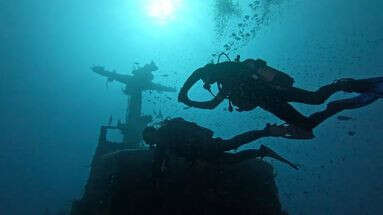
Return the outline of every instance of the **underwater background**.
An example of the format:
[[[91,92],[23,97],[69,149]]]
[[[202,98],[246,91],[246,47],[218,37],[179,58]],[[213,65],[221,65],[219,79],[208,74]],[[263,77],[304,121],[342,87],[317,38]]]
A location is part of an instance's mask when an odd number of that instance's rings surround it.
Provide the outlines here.
[[[12,1],[0,0],[0,214],[5,215],[57,213],[69,209],[73,200],[80,197],[89,173],[91,159],[97,143],[99,127],[107,123],[110,116],[115,120],[124,118],[127,100],[121,91],[122,85],[115,83],[105,86],[105,79],[89,70],[92,65],[101,65],[128,75],[137,61],[141,66],[153,60],[160,69],[154,73],[156,82],[179,89],[191,72],[216,58],[214,54],[225,51],[233,58],[240,53],[241,59],[252,58],[263,58],[271,66],[292,75],[296,81],[296,86],[312,90],[343,77],[362,78],[383,75],[383,0],[323,0],[319,1],[297,0],[231,1],[233,8],[223,8],[214,0],[187,0],[173,1],[174,5],[170,8],[157,12],[151,0],[134,1],[130,0],[89,1],[61,0],[22,0]],[[265,144],[289,159],[302,165],[300,170],[296,171],[269,159],[275,168],[276,179],[283,208],[291,214],[381,214],[383,209],[383,142],[383,101],[378,101],[373,104],[357,110],[347,111],[340,115],[352,117],[350,121],[341,121],[334,117],[321,124],[315,131],[316,138],[308,141],[265,138],[242,148],[253,148]],[[143,112],[157,117],[160,111],[164,117],[183,117],[214,130],[216,136],[229,137],[251,129],[262,129],[267,122],[282,123],[277,118],[260,109],[249,112],[228,112],[226,101],[214,110],[184,109],[184,105],[177,102],[177,93],[148,93],[144,93]],[[261,4],[262,9],[258,11],[264,19],[241,25],[247,14],[255,13],[249,3]],[[307,114],[320,110],[326,106],[294,105]],[[192,97],[200,99],[208,99],[209,93],[193,88]],[[232,36],[242,29],[249,33],[244,40]],[[330,99],[345,97],[342,92]]]

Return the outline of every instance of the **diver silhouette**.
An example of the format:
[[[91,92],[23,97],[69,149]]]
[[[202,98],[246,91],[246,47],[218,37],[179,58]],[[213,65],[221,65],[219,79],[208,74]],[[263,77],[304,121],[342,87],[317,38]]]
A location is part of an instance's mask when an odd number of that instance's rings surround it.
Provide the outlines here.
[[[179,93],[178,101],[192,107],[204,109],[213,109],[217,106],[225,99],[229,99],[229,111],[233,110],[232,105],[237,106],[236,111],[249,111],[259,107],[273,114],[287,123],[286,127],[290,130],[290,138],[305,139],[312,139],[314,136],[311,130],[330,117],[344,110],[349,109],[359,108],[372,103],[383,96],[383,77],[356,80],[351,78],[340,79],[330,84],[321,87],[316,91],[310,91],[294,87],[294,79],[285,73],[268,66],[266,62],[260,59],[255,60],[250,59],[240,62],[238,56],[236,61],[228,61],[216,64],[210,63],[194,71],[184,84]],[[348,100],[341,100],[329,103],[325,110],[317,112],[307,117],[300,113],[289,103],[294,102],[315,105],[323,104],[330,96],[339,91],[360,93],[359,97]],[[210,92],[211,85],[216,83],[218,88],[218,93],[209,101],[200,102],[189,99],[188,92],[193,85],[201,79],[204,83],[204,88]]]
[[[298,170],[298,165],[292,163],[281,156],[269,148],[263,145],[258,149],[249,149],[234,153],[227,152],[249,143],[263,137],[284,137],[288,131],[286,127],[273,125],[268,124],[263,130],[255,130],[246,132],[229,139],[213,138],[213,132],[209,129],[200,126],[195,123],[187,121],[182,118],[176,118],[172,119],[164,120],[159,128],[151,127],[147,127],[143,132],[143,140],[154,149],[154,172],[160,173],[167,169],[167,161],[172,157],[182,157],[193,164],[196,161],[202,161],[210,163],[215,163],[219,162],[228,164],[241,162],[246,160],[258,158],[269,157],[273,158],[287,164],[293,168]]]

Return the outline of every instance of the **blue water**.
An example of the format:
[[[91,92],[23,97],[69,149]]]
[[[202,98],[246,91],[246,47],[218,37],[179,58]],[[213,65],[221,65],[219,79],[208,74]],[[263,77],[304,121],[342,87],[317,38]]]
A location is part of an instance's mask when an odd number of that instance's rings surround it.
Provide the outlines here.
[[[131,70],[134,62],[147,63],[153,60],[160,69],[156,74],[155,81],[179,89],[192,71],[210,61],[212,53],[222,50],[223,44],[231,39],[226,35],[217,38],[212,7],[213,0],[183,0],[172,16],[164,21],[148,15],[146,9],[148,1],[117,0],[103,1],[67,1],[28,0],[10,1],[0,0],[0,171],[0,214],[10,215],[27,214],[42,214],[47,209],[54,213],[69,208],[72,200],[81,196],[88,174],[90,161],[97,143],[99,126],[107,123],[110,115],[115,119],[122,119],[125,111],[126,100],[121,91],[122,86],[115,83],[106,88],[104,79],[91,72],[89,66],[102,65],[109,69],[128,74]],[[286,1],[277,8],[271,9],[272,16],[268,25],[262,25],[251,40],[230,55],[241,54],[242,58],[263,58],[270,65],[294,76],[296,80],[296,86],[313,90],[338,78],[347,77],[363,78],[383,75],[383,2],[379,0],[364,1],[360,0],[293,0]],[[291,214],[381,214],[383,207],[383,158],[382,154],[383,118],[381,114],[383,101],[378,101],[367,107],[342,113],[355,119],[350,121],[338,121],[335,117],[320,125],[315,132],[317,138],[310,141],[301,141],[266,138],[245,147],[258,147],[260,143],[271,147],[289,159],[304,165],[300,171],[294,171],[279,163],[270,160],[275,167],[282,205]],[[247,113],[229,112],[223,110],[227,102],[212,111],[192,109],[183,110],[184,105],[176,102],[177,94],[145,94],[143,109],[145,114],[161,111],[163,115],[172,117],[181,116],[214,130],[217,136],[228,137],[250,129],[262,128],[268,122],[281,122],[272,115],[259,109]],[[295,105],[307,115],[325,106]],[[193,88],[193,96],[206,99],[209,94]],[[331,99],[347,96],[341,93]],[[246,7],[246,1],[242,0],[239,4]],[[350,131],[356,132],[354,136],[348,135]]]

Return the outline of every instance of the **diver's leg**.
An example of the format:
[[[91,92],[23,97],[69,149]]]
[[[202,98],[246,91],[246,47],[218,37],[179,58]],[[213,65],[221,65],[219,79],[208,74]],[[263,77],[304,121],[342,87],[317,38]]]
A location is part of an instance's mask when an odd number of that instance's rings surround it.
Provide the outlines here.
[[[236,153],[224,152],[222,156],[223,156],[223,160],[225,163],[232,164],[239,163],[247,160],[254,159],[261,156],[262,155],[258,149],[248,149]]]
[[[324,111],[317,112],[309,116],[309,118],[313,123],[313,128],[314,128],[327,119],[336,114],[344,110],[348,110],[360,108],[368,105],[379,99],[379,98],[380,97],[373,93],[366,93],[353,97],[353,98],[337,100],[329,103]]]
[[[309,91],[302,89],[293,87],[285,89],[279,89],[277,95],[280,95],[282,99],[288,102],[296,102],[308,104],[321,104],[325,102],[329,97],[335,93],[340,91],[362,93],[367,93],[379,91],[378,89],[383,85],[383,77],[379,77],[377,78],[373,78],[356,80],[352,79],[342,79],[330,84],[321,87],[316,91]]]
[[[348,89],[344,91],[350,92],[363,93],[374,93],[378,94],[383,95],[382,89],[383,85],[383,77],[376,77],[372,78],[362,79],[350,81],[348,85]]]
[[[286,102],[275,102],[273,103],[269,102],[271,103],[265,105],[261,105],[261,108],[265,109],[290,125],[291,125],[304,129],[310,133],[311,133],[312,136],[311,130],[313,126],[313,121],[296,110],[293,106]]]
[[[293,87],[281,90],[279,94],[282,98],[284,100],[288,102],[295,102],[315,105],[324,103],[329,97],[337,92],[342,91],[344,88],[339,85],[335,84],[329,84],[331,85],[326,85],[320,88],[316,91],[310,91],[298,88]]]
[[[254,130],[242,133],[233,137],[229,139],[214,138],[213,141],[213,145],[220,151],[228,151],[239,148],[241,146],[257,140],[263,137],[268,137],[272,136],[268,130],[264,129],[262,130]]]

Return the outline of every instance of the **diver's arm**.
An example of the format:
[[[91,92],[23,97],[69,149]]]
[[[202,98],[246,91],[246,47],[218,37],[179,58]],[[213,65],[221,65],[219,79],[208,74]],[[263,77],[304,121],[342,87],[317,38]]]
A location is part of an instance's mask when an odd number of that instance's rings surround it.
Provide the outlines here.
[[[201,79],[202,72],[203,72],[202,68],[198,68],[200,69],[195,70],[189,77],[185,82],[183,86],[181,88],[178,97],[178,101],[184,103],[187,101],[191,101],[190,100],[187,95],[189,90],[190,90],[193,85]]]
[[[180,90],[178,97],[178,101],[183,103],[189,106],[204,109],[213,109],[221,103],[225,98],[224,94],[220,91],[212,100],[203,102],[199,102],[191,100],[188,96],[188,92],[194,84],[200,80],[201,79],[201,75],[203,71],[201,67],[200,69],[195,70],[192,74],[186,81]]]
[[[182,102],[185,104],[192,107],[204,109],[213,109],[219,105],[225,98],[224,94],[221,92],[219,92],[212,100],[208,101],[201,102],[195,101],[191,101],[193,100],[188,99]]]

